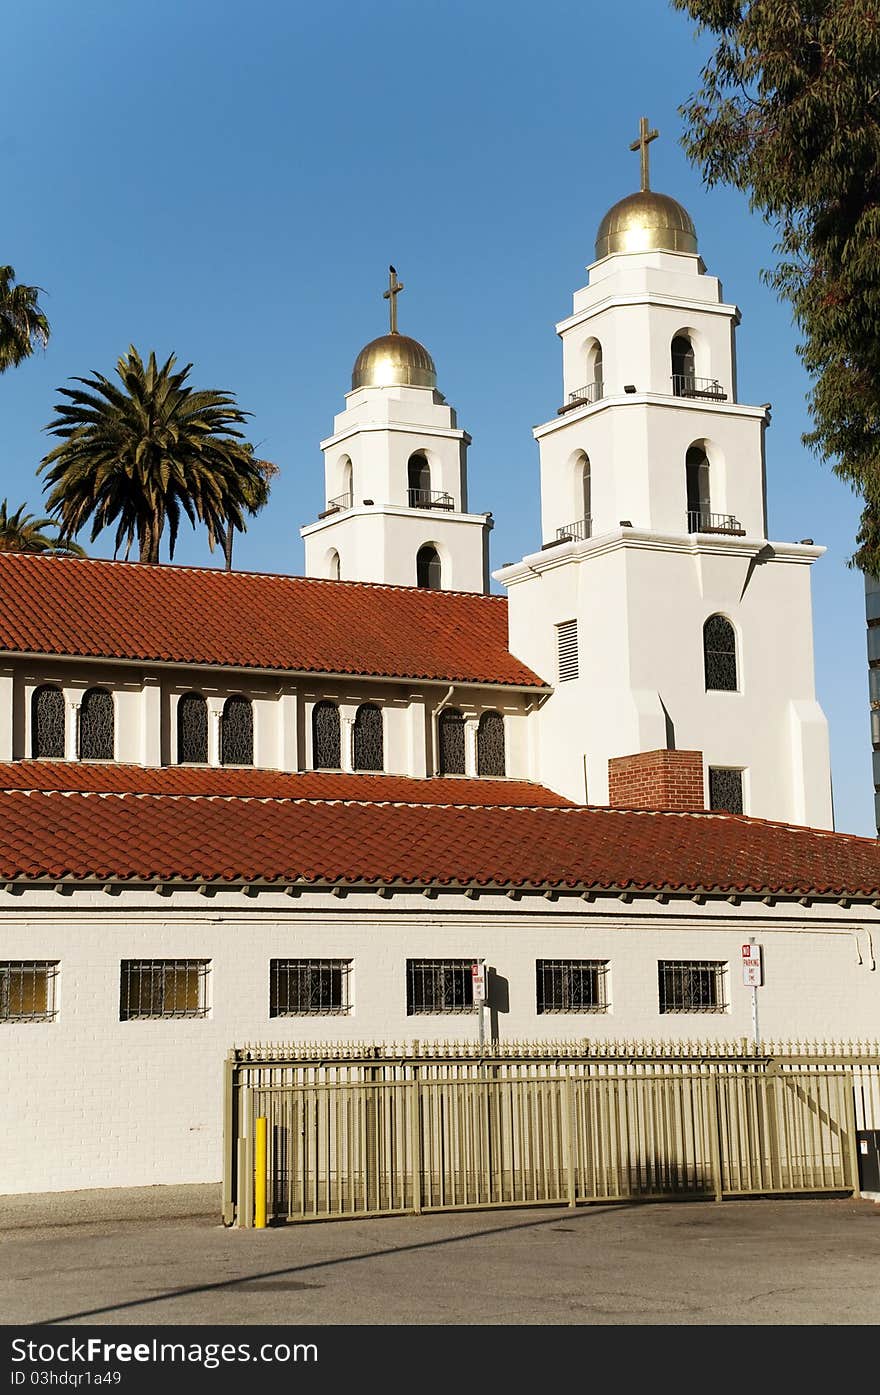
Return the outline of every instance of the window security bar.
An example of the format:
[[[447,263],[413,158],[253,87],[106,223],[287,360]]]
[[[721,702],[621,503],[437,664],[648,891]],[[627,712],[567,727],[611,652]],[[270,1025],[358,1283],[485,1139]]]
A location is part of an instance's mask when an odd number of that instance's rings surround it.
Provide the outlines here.
[[[674,373],[672,377],[672,385],[673,395],[695,399],[722,401],[727,401],[727,395],[720,383],[714,379],[696,377],[692,374]]]
[[[448,511],[454,511],[455,506],[453,498],[447,491],[433,491],[428,489],[410,488],[408,492],[408,506],[412,508],[440,509]]]
[[[557,541],[578,540],[588,540],[592,535],[592,521],[590,516],[586,516],[556,529],[556,537]]]
[[[717,513],[705,512],[701,510],[688,510],[687,519],[687,529],[689,533],[723,533],[741,536],[745,536],[745,531],[735,516]]]

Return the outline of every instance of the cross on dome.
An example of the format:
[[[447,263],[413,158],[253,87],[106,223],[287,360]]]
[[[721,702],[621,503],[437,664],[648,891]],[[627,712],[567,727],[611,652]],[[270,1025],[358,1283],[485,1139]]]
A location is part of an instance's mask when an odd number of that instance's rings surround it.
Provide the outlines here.
[[[650,142],[658,138],[660,132],[656,129],[650,131],[648,117],[642,116],[640,120],[640,131],[639,138],[630,144],[630,151],[640,150],[641,191],[645,192],[650,190],[649,175],[649,152],[648,147]]]
[[[396,270],[392,264],[389,268],[389,286],[382,296],[390,301],[389,309],[390,313],[390,334],[398,334],[397,321],[397,297],[404,288],[404,284],[398,281]]]

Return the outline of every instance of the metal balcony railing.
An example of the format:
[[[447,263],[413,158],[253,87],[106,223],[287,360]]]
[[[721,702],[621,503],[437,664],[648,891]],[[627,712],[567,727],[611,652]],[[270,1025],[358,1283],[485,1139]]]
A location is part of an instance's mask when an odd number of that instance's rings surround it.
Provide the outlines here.
[[[579,540],[588,540],[592,535],[592,521],[589,515],[556,529],[556,541]]]
[[[322,518],[339,511],[343,511],[352,508],[353,496],[351,492],[349,492],[328,500],[325,510],[320,513],[318,517]]]
[[[603,383],[601,379],[592,382],[568,394],[568,402],[570,406],[593,404],[603,397]]]
[[[688,533],[718,533],[745,536],[745,531],[734,516],[697,510],[689,510],[687,516]]]
[[[454,511],[455,506],[453,498],[448,492],[409,488],[408,493],[408,506],[412,508],[441,509],[448,511]]]
[[[672,377],[672,385],[673,395],[689,398],[716,401],[727,401],[727,395],[718,380],[713,379],[696,377],[692,374],[674,373]]]

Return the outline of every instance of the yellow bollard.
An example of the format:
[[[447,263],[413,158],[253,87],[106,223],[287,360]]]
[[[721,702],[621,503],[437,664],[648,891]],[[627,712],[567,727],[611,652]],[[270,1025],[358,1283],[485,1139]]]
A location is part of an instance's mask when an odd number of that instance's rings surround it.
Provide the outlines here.
[[[266,1228],[267,1222],[267,1118],[263,1116],[255,1118],[255,1177],[254,1200],[254,1228]]]

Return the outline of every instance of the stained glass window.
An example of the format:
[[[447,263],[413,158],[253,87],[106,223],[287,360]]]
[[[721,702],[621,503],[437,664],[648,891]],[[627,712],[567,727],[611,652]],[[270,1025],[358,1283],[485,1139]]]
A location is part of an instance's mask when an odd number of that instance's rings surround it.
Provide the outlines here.
[[[417,585],[422,588],[435,589],[441,589],[441,563],[437,550],[428,544],[419,550],[417,556]]]
[[[206,764],[208,760],[208,720],[207,703],[203,696],[197,693],[189,693],[180,698],[177,710],[177,758],[179,763],[189,763]]]
[[[363,704],[358,708],[354,723],[354,770],[382,771],[384,763],[382,714],[379,708],[371,704]]]
[[[709,768],[709,808],[715,810],[720,810],[739,814],[743,813],[743,791],[742,770],[730,768]]]
[[[737,687],[737,670],[735,632],[731,623],[722,615],[713,615],[706,620],[703,631],[705,679],[706,690],[736,691]]]
[[[441,712],[438,721],[439,771],[441,775],[465,774],[465,724],[463,714],[459,710],[450,708]]]
[[[32,699],[32,753],[34,758],[50,758],[63,759],[65,754],[65,711],[63,693],[59,688],[49,685],[38,687],[34,692]]]
[[[339,769],[341,765],[341,744],[339,711],[335,704],[329,701],[320,701],[313,708],[312,719],[313,765],[315,769]]]
[[[221,719],[220,740],[221,751],[220,756],[222,765],[238,765],[249,766],[253,764],[253,715],[251,702],[242,695],[232,695],[225,703]]]
[[[81,760],[112,760],[114,756],[114,710],[112,695],[104,689],[95,688],[87,690],[81,701],[79,715],[79,755]]]
[[[477,772],[479,776],[505,776],[505,741],[504,718],[500,713],[493,711],[483,713],[479,721],[477,737]]]

